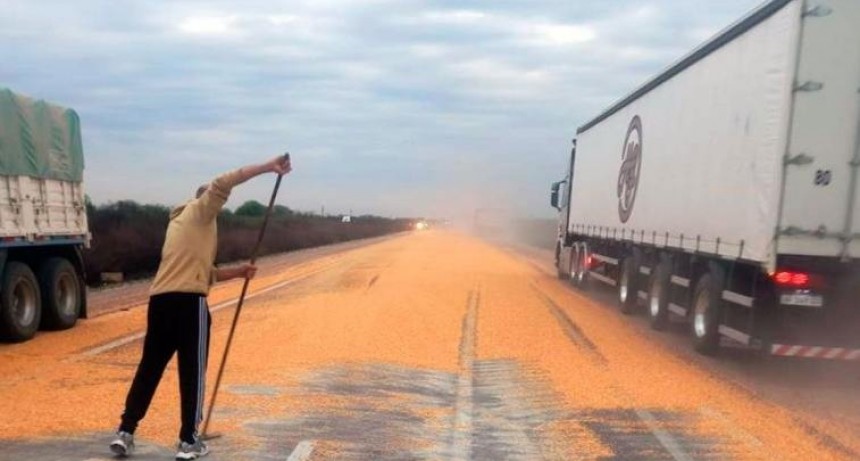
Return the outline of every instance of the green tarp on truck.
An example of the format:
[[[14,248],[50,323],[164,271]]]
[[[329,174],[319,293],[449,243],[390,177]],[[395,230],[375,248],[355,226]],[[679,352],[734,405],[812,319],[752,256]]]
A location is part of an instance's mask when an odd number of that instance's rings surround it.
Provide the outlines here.
[[[83,178],[84,163],[79,118],[73,110],[65,108],[40,100],[33,99],[14,93],[8,89],[0,88],[0,175],[11,176],[20,175],[39,178],[80,182]]]

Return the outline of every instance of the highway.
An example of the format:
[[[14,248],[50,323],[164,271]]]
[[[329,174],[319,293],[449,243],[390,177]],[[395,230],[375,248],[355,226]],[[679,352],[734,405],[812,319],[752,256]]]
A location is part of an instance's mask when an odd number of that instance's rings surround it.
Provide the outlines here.
[[[766,361],[731,348],[715,359],[696,355],[680,327],[664,334],[649,330],[644,319],[621,315],[606,292],[580,293],[553,276],[549,252],[486,242],[456,231],[432,230],[264,259],[239,324],[210,430],[223,435],[211,442],[213,460],[671,460],[860,460],[860,369],[856,363]],[[0,345],[0,460],[56,460],[89,461],[112,459],[107,449],[140,354],[146,314],[145,282],[93,294],[93,317],[68,331],[41,333],[29,343]],[[138,459],[170,459],[178,430],[178,381],[174,361],[169,365],[148,415],[138,430]],[[211,390],[241,284],[234,282],[214,286],[209,300],[213,321],[207,392]]]

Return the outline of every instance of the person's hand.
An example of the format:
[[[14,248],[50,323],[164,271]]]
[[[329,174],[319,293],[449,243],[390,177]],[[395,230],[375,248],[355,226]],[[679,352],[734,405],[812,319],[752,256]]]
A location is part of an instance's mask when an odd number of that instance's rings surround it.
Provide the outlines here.
[[[257,270],[257,266],[250,264],[244,264],[240,266],[239,265],[238,270],[239,276],[250,280],[254,278],[256,274]]]
[[[291,165],[290,160],[286,155],[281,155],[276,157],[268,162],[266,164],[271,172],[278,173],[276,174],[283,175],[288,174],[291,170]]]

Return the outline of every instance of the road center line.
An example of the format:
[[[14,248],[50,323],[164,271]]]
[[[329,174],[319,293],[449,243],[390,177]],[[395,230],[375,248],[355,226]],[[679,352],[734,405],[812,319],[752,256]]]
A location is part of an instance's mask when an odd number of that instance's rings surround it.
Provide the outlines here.
[[[309,460],[313,452],[314,446],[313,441],[304,440],[297,444],[295,448],[286,461],[305,461]]]
[[[141,339],[145,337],[145,331],[141,331],[117,339],[97,347],[89,349],[77,355],[79,357],[92,357],[128,344]],[[246,300],[254,298],[289,285],[297,283],[334,267],[338,263],[333,263],[315,271],[290,279],[275,284],[246,295]],[[236,304],[238,300],[237,297],[210,307],[210,312],[216,312]]]
[[[461,341],[459,349],[459,371],[456,390],[454,431],[452,441],[452,459],[458,461],[467,461],[471,459],[473,424],[473,380],[476,334],[477,312],[480,300],[480,293],[478,289],[470,291],[467,301],[467,309],[462,326]]]

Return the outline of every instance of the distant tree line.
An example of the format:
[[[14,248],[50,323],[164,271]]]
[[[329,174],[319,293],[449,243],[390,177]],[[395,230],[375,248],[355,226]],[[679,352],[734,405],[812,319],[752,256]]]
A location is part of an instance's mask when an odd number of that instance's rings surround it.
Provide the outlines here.
[[[88,201],[87,208],[90,230],[93,236],[91,247],[84,253],[88,283],[98,284],[102,272],[122,272],[127,279],[149,276],[157,270],[165,232],[169,219],[170,209],[166,206],[139,204],[133,201],[123,201],[97,206]],[[296,212],[282,205],[275,205],[266,235],[262,243],[260,255],[265,255],[383,235],[410,229],[411,220],[386,218],[368,215],[355,217],[348,223],[341,222],[341,216],[324,216],[312,213]],[[234,210],[224,209],[218,217],[219,235],[217,264],[226,263],[249,258],[266,211],[266,206],[256,201],[247,201]]]

